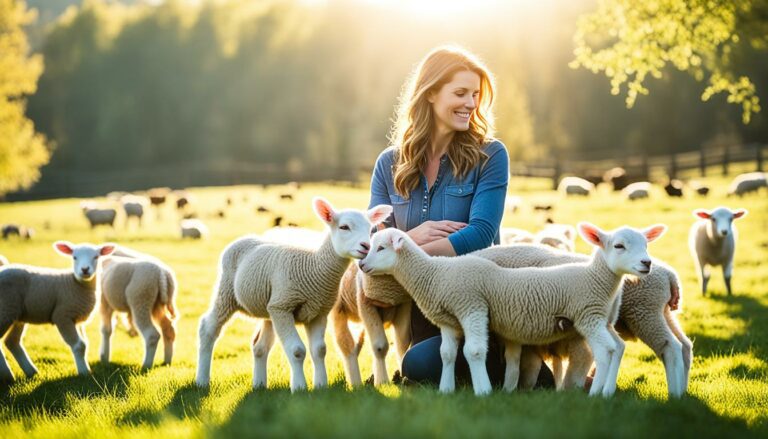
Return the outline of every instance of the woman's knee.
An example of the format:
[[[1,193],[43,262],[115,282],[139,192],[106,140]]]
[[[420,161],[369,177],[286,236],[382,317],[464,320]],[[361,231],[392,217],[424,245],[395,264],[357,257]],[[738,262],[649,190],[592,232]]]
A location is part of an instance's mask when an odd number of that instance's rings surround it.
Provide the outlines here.
[[[401,367],[403,376],[407,378],[411,381],[422,383],[435,383],[439,382],[442,366],[442,362],[440,354],[440,349],[441,337],[432,337],[415,345],[405,353]]]

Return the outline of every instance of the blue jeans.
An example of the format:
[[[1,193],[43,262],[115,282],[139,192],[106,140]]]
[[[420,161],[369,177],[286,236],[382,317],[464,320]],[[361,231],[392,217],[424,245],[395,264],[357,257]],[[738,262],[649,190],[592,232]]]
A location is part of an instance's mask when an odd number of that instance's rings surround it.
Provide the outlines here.
[[[401,368],[403,376],[416,383],[439,385],[442,368],[442,360],[440,354],[440,346],[442,341],[440,336],[435,336],[424,340],[412,346],[406,353],[403,359]],[[504,381],[505,363],[503,347],[491,337],[486,361],[486,365],[491,383],[495,387],[501,387]],[[471,384],[471,378],[468,364],[463,355],[463,340],[458,348],[455,370],[457,384]],[[535,388],[554,388],[554,377],[549,368],[543,363]]]

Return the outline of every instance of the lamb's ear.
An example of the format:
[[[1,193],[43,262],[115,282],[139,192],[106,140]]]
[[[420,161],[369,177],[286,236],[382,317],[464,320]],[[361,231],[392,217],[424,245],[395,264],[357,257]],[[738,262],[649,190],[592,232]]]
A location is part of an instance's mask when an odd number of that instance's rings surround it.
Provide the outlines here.
[[[378,205],[368,210],[367,215],[372,224],[377,225],[381,223],[389,217],[393,211],[393,207],[389,205]]]
[[[743,209],[739,209],[732,211],[734,219],[737,219],[747,215],[748,211],[747,210],[742,208]]]
[[[54,249],[61,254],[67,256],[71,256],[73,253],[73,243],[66,241],[58,241],[53,244]]]
[[[589,223],[585,222],[578,223],[578,228],[579,232],[585,241],[593,245],[601,248],[605,248],[606,233],[601,230],[597,227]]]
[[[711,215],[709,212],[703,209],[697,209],[693,211],[693,215],[696,217],[704,219],[710,219]]]
[[[332,205],[328,201],[321,197],[314,197],[313,200],[313,207],[317,215],[321,220],[327,224],[331,224],[333,221],[336,213]]]
[[[396,253],[400,251],[403,247],[405,244],[405,237],[399,234],[392,234],[392,245],[393,249]]]
[[[663,224],[656,224],[646,229],[642,232],[646,238],[648,242],[652,242],[664,234],[667,230],[667,226]]]
[[[108,243],[101,245],[99,249],[100,255],[101,256],[106,256],[113,253],[116,249],[116,245],[112,243]]]

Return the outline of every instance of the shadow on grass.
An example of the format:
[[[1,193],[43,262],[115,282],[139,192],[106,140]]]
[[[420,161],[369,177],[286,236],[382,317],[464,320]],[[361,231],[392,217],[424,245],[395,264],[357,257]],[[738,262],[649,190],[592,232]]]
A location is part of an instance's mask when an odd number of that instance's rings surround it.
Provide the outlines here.
[[[13,386],[0,388],[0,404],[12,406],[15,410],[23,413],[42,409],[53,415],[65,414],[69,409],[67,395],[80,399],[97,396],[110,396],[119,398],[125,396],[130,376],[139,373],[136,366],[113,364],[103,365],[99,363],[91,364],[92,374],[88,376],[82,376],[74,375],[48,381],[43,381],[28,393],[17,394],[13,393]]]
[[[687,335],[694,341],[694,356],[701,357],[711,357],[719,355],[734,353],[744,353],[751,352],[756,356],[764,361],[768,361],[768,322],[768,308],[752,297],[746,296],[730,296],[721,295],[709,297],[713,300],[725,303],[728,307],[726,312],[730,318],[741,320],[745,323],[745,330],[743,334],[736,334],[725,340],[694,332]]]

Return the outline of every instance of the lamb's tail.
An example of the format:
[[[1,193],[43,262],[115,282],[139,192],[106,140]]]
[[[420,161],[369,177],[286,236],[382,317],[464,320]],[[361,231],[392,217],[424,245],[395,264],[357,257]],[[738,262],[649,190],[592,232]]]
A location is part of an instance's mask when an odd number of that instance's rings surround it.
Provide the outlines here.
[[[172,273],[167,271],[163,271],[160,281],[160,300],[165,306],[172,319],[177,319],[177,312],[175,308],[175,299],[176,281]]]

